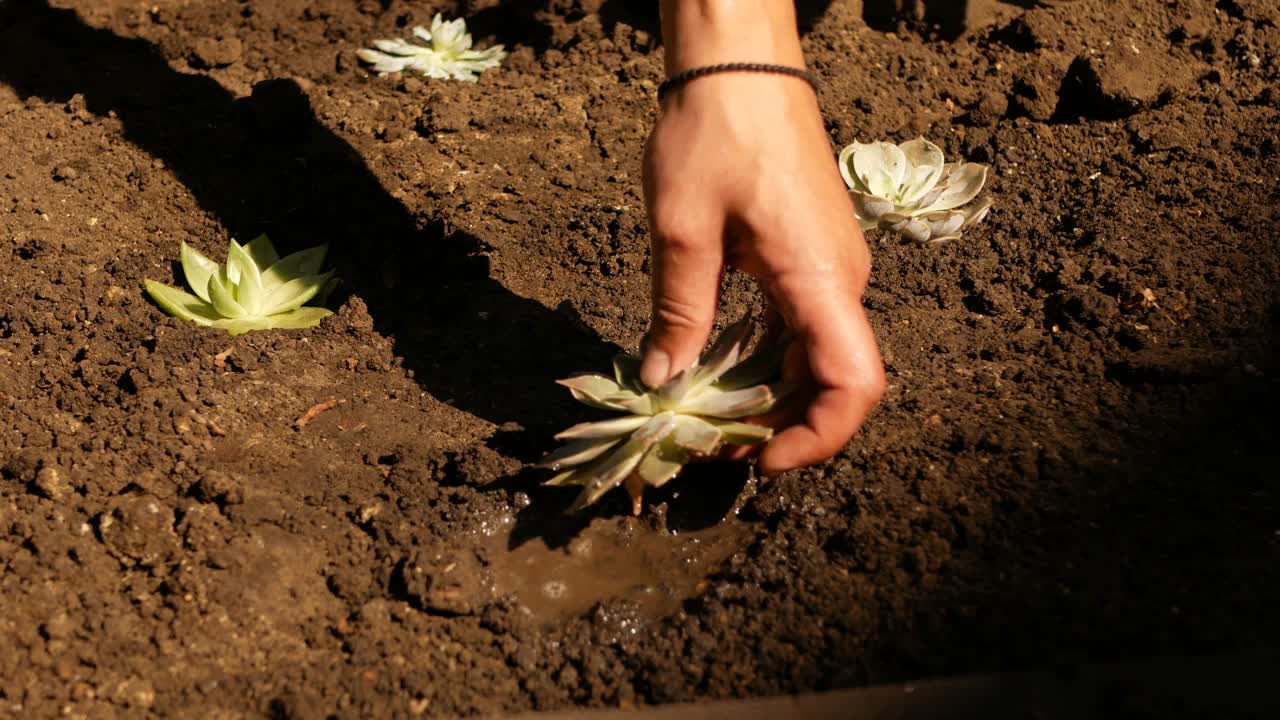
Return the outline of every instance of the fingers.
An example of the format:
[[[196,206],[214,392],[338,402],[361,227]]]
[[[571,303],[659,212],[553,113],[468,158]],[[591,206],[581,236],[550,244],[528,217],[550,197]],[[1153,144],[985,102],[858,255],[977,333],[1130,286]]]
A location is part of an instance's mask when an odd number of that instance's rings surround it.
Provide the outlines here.
[[[715,222],[678,224],[654,212],[652,267],[652,319],[641,368],[641,379],[651,387],[659,386],[697,360],[711,332],[717,306],[724,256],[721,225]]]
[[[854,292],[841,288],[811,284],[781,288],[780,299],[798,337],[800,355],[789,358],[789,372],[808,374],[807,380],[801,383],[808,391],[793,400],[797,423],[786,428],[767,445],[760,455],[760,469],[766,474],[773,474],[822,461],[837,453],[854,434],[883,395],[885,384],[883,367],[872,328]]]

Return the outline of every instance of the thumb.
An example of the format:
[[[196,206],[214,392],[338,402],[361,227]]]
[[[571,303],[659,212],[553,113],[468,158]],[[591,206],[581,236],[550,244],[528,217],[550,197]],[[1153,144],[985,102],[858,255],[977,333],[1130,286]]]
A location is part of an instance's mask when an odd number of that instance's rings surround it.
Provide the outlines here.
[[[652,318],[640,371],[642,382],[651,387],[659,386],[696,361],[712,329],[718,303],[724,256],[722,228],[711,226],[698,230],[673,232],[655,223],[653,235],[652,272]]]

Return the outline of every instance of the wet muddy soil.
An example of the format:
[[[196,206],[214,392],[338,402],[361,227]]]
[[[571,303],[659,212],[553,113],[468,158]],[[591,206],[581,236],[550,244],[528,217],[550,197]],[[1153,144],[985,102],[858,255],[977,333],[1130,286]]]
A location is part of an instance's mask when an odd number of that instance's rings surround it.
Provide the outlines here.
[[[580,409],[552,380],[635,348],[648,322],[648,252],[638,165],[662,71],[651,4],[615,0],[433,3],[402,0],[8,0],[0,5],[0,717],[325,717],[450,716],[759,696],[964,673],[1280,646],[1280,478],[1276,437],[1280,171],[1280,9],[1265,0],[982,0],[904,20],[873,0],[802,3],[805,38],[833,144],[925,134],[948,152],[993,166],[995,210],[961,241],[926,248],[875,235],[875,272],[866,300],[886,355],[890,391],[862,433],[829,463],[764,481],[744,465],[701,465],[650,498],[641,518],[614,496],[583,517],[563,517],[573,492],[539,488],[533,463]],[[228,336],[167,319],[142,294],[144,278],[174,282],[180,240],[220,259],[228,240],[266,232],[286,251],[327,242],[342,283],[329,302],[338,313],[315,329]],[[439,10],[470,16],[478,41],[507,43],[512,56],[475,85],[367,75],[352,53],[371,39],[403,35]],[[749,282],[727,278],[724,317],[762,309]],[[294,421],[326,400],[335,404],[300,429]]]

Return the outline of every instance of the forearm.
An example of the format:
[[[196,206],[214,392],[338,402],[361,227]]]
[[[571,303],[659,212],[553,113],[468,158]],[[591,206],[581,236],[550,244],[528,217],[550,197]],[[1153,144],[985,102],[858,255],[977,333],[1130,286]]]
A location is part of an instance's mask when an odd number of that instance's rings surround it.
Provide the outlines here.
[[[755,62],[781,64],[797,67],[804,65],[797,28],[793,0],[661,0],[661,6],[666,68],[669,75],[695,67],[731,62]]]

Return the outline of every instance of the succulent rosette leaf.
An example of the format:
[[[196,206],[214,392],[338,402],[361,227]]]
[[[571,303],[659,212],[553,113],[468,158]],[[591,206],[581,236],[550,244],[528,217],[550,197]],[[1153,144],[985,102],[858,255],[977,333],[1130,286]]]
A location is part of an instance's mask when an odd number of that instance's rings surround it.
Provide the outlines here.
[[[683,371],[658,388],[647,388],[639,377],[640,359],[626,354],[615,359],[613,375],[584,374],[558,381],[569,389],[575,399],[593,407],[622,413],[618,417],[575,425],[555,436],[566,444],[543,459],[539,466],[558,472],[546,485],[580,485],[584,487],[571,510],[577,510],[592,504],[612,488],[623,485],[633,500],[633,512],[639,513],[645,486],[661,487],[677,475],[689,460],[713,456],[726,444],[753,446],[768,441],[773,430],[743,420],[770,411],[785,392],[783,384],[767,384],[780,374],[781,346],[773,343],[745,359],[741,357],[751,334],[751,323],[745,319],[728,328],[694,366]]]
[[[356,55],[380,75],[410,70],[435,79],[450,79],[474,82],[481,72],[498,66],[506,56],[504,45],[498,45],[482,50],[475,50],[463,19],[444,21],[440,13],[434,16],[430,29],[418,25],[412,29],[412,38],[373,41],[374,49],[360,49]]]
[[[313,327],[333,312],[324,308],[304,306],[330,285],[334,271],[320,273],[328,246],[311,248],[280,258],[265,234],[244,246],[230,240],[226,265],[219,265],[183,242],[181,246],[180,259],[186,282],[194,294],[148,279],[144,281],[147,292],[160,308],[171,315],[200,325],[219,328],[235,336],[252,330]]]
[[[985,185],[989,167],[975,163],[946,163],[941,149],[922,137],[897,145],[887,142],[861,143],[855,142],[842,150],[839,156],[839,169],[851,193],[858,221],[864,230],[876,228],[896,232],[916,242],[939,242],[958,238],[963,230],[982,220],[992,206],[989,199],[974,201]]]

